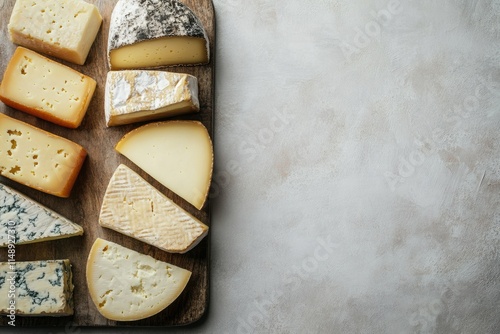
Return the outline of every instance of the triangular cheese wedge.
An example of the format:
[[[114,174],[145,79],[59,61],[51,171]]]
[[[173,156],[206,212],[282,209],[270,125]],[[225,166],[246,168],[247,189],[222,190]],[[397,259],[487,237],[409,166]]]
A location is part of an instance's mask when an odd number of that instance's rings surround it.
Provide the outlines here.
[[[121,164],[115,171],[109,182],[103,201],[99,218],[100,225],[137,239],[171,253],[185,253],[198,244],[208,234],[208,227],[177,205],[129,168]]]
[[[118,321],[133,321],[143,319],[155,315],[167,307],[179,296],[186,286],[191,276],[191,272],[124,247],[115,243],[98,238],[91,248],[86,267],[86,279],[91,298],[100,313],[108,319]]]
[[[208,194],[211,180],[213,164],[213,146],[208,132],[203,124],[197,121],[164,121],[144,125],[126,134],[116,145],[116,150],[125,156],[166,187],[199,209],[203,207]]]
[[[25,244],[83,235],[83,228],[37,202],[22,194],[0,183],[0,247],[6,247],[12,240],[16,244]]]

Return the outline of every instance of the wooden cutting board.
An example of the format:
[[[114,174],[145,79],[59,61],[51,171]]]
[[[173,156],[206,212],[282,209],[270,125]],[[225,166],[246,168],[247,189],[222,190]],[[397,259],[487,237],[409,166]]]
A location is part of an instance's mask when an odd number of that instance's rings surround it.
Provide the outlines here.
[[[109,179],[118,165],[122,163],[132,168],[153,185],[210,227],[210,199],[200,212],[146,174],[130,161],[116,152],[113,147],[123,135],[142,124],[106,128],[104,118],[104,98],[105,80],[108,70],[106,50],[110,16],[117,0],[86,0],[98,7],[103,18],[103,23],[85,64],[80,66],[57,60],[97,80],[97,88],[83,122],[79,129],[67,129],[31,116],[6,106],[0,102],[0,112],[69,139],[83,146],[89,152],[70,197],[65,199],[45,194],[0,177],[1,182],[21,192],[82,226],[85,232],[84,236],[27,245],[16,246],[15,261],[58,259],[70,259],[73,266],[74,281],[75,315],[68,317],[16,317],[16,327],[60,326],[73,328],[77,326],[174,326],[190,324],[202,318],[208,307],[209,287],[210,234],[188,254],[169,254],[154,247],[99,226],[98,219],[101,204]],[[121,322],[110,321],[100,315],[93,303],[88,292],[85,275],[86,260],[92,244],[99,237],[110,240],[137,251],[192,271],[192,276],[185,290],[177,300],[161,313],[141,321]],[[199,78],[200,113],[176,118],[200,120],[207,128],[213,139],[215,19],[212,0],[183,0],[195,13],[203,23],[210,41],[211,61],[206,66],[164,68],[169,71],[189,73]],[[0,75],[2,76],[16,46],[9,40],[7,26],[15,0],[0,0]],[[0,261],[7,261],[7,248],[0,249]],[[8,317],[1,316],[1,326],[7,326]]]

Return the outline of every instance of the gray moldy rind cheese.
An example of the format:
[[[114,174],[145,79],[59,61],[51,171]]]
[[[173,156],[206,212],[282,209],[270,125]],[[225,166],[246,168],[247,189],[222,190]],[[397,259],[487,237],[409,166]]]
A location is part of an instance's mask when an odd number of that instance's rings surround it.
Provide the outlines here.
[[[209,62],[209,41],[203,25],[195,14],[184,4],[176,0],[119,0],[116,5],[111,16],[108,43],[108,62],[111,70],[146,68],[157,68],[165,66],[192,65],[205,64]]]

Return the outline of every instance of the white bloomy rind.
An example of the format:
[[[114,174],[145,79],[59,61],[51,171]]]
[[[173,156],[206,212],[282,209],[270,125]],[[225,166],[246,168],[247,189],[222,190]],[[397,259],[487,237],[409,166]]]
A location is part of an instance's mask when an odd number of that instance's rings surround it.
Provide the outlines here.
[[[108,71],[105,92],[105,118],[107,126],[113,126],[153,120],[193,112],[199,111],[198,86],[197,78],[188,74],[159,71],[137,70],[125,70],[121,71]]]
[[[90,251],[86,268],[86,277],[90,296],[99,312],[108,319],[119,321],[133,321],[143,319],[157,314],[170,305],[184,290],[191,276],[191,272],[165,262],[159,261],[149,256],[124,247],[115,243],[98,238],[94,243]]]
[[[100,225],[137,239],[171,253],[185,253],[198,244],[208,234],[208,227],[192,216],[152,186],[131,169],[124,165],[120,165],[115,171],[109,182],[103,201],[99,218]]]

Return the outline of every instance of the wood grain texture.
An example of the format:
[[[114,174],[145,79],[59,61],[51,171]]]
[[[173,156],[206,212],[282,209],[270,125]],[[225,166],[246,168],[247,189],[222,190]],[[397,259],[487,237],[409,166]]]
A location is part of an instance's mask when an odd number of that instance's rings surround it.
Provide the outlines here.
[[[85,236],[28,245],[16,246],[16,261],[69,258],[73,266],[75,290],[75,314],[70,317],[55,318],[47,317],[16,317],[16,327],[67,326],[176,326],[190,324],[200,319],[207,310],[209,294],[210,233],[199,245],[186,254],[170,254],[151,246],[108,229],[99,226],[98,217],[102,201],[109,179],[118,165],[122,162],[137,172],[149,182],[207,225],[210,226],[210,199],[202,210],[198,210],[163,186],[146,174],[130,161],[116,152],[114,146],[124,134],[142,124],[136,124],[110,128],[106,128],[104,117],[104,98],[105,80],[108,70],[106,50],[109,27],[109,18],[117,0],[87,0],[98,7],[103,18],[103,23],[84,65],[80,66],[52,58],[81,72],[97,80],[97,88],[82,124],[78,129],[67,129],[31,116],[0,103],[1,112],[76,142],[86,148],[88,155],[70,197],[65,199],[45,194],[0,177],[0,181],[27,195],[84,227]],[[97,237],[110,240],[132,249],[189,270],[193,273],[186,289],[177,300],[161,313],[143,320],[132,322],[121,322],[109,321],[100,315],[90,298],[87,287],[85,275],[85,266],[89,250]],[[196,76],[199,81],[199,94],[201,109],[199,113],[174,118],[199,120],[207,127],[213,139],[215,19],[212,0],[183,0],[201,20],[207,32],[210,42],[211,61],[208,65],[189,67],[171,67],[164,70],[188,73]],[[0,71],[2,75],[16,47],[8,38],[7,26],[15,0],[5,0],[0,2]],[[7,253],[5,249],[0,251],[0,261],[7,261]],[[1,317],[1,326],[7,326],[7,317]]]

